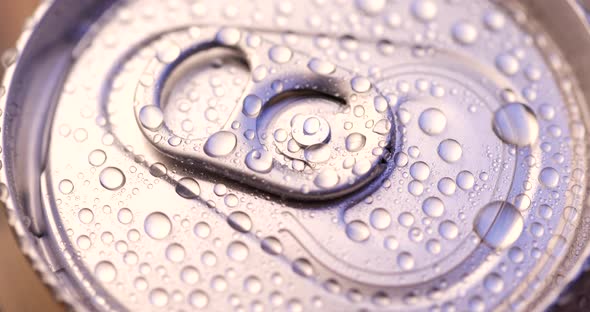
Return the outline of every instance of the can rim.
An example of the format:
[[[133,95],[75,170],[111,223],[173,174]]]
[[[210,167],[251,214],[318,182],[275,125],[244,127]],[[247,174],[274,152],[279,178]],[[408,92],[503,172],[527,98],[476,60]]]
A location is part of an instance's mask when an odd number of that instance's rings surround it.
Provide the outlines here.
[[[0,170],[0,205],[5,211],[9,225],[22,253],[25,255],[42,282],[56,298],[60,302],[66,305],[66,307],[78,311],[94,310],[94,306],[89,306],[85,304],[91,302],[75,296],[75,290],[70,289],[71,285],[66,284],[58,278],[38,246],[37,237],[30,232],[25,221],[29,219],[19,207],[18,199],[14,191],[6,170]],[[586,245],[583,249],[577,262],[572,266],[567,275],[558,281],[558,285],[563,287],[554,287],[535,304],[535,309],[543,310],[552,306],[557,300],[582,274],[585,263],[590,261],[590,245]],[[36,31],[41,20],[58,0],[42,0],[32,14],[33,24],[29,31],[22,32],[16,43],[16,49],[21,52],[27,47],[32,36]],[[590,40],[590,26],[587,14],[576,0],[565,0],[564,4],[576,18],[567,21],[584,31],[585,38]],[[0,112],[6,112],[9,96],[15,72],[21,65],[21,60],[18,56],[14,63],[6,68],[1,84],[5,89],[5,93],[0,99]],[[5,135],[3,132],[0,136],[0,146],[5,152],[0,155],[0,161],[6,164],[7,148]],[[580,73],[574,71],[574,75],[579,81]],[[4,124],[4,116],[0,122],[0,130]],[[530,4],[533,0],[523,1]]]
[[[85,311],[91,310],[89,307],[84,305],[80,298],[76,297],[56,275],[56,272],[52,272],[50,264],[44,258],[42,252],[37,245],[37,238],[28,229],[27,225],[24,221],[28,219],[19,208],[17,197],[11,189],[7,170],[0,170],[0,205],[5,214],[12,233],[22,253],[32,266],[33,270],[40,279],[43,285],[54,295],[57,302],[64,305],[68,310]],[[56,2],[58,0],[41,0],[30,17],[33,24],[28,31],[22,32],[17,39],[15,47],[18,51],[23,51],[27,47],[33,34],[37,29],[40,22]],[[21,65],[20,57],[17,57],[14,63],[6,68],[1,81],[5,91],[4,96],[0,97],[0,111],[5,113],[7,105],[10,91],[16,69]],[[6,141],[4,137],[4,130],[0,137],[0,147],[6,151]],[[6,161],[6,153],[2,153],[0,160],[4,164]],[[0,122],[0,130],[4,125],[4,116]]]

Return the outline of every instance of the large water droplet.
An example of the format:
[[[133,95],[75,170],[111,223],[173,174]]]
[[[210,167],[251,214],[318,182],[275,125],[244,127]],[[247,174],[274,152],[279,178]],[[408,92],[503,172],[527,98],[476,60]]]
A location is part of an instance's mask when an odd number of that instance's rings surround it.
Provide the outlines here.
[[[124,185],[126,181],[125,176],[121,170],[115,167],[107,167],[100,172],[99,178],[100,184],[105,188],[112,191],[120,189]]]
[[[431,0],[415,0],[412,4],[411,9],[414,16],[419,20],[425,22],[431,21],[436,17],[438,12],[438,8],[435,2]]]
[[[384,9],[386,4],[386,0],[356,0],[355,2],[358,9],[368,15],[375,15],[379,13]]]
[[[328,75],[332,74],[335,70],[336,68],[334,64],[330,62],[315,58],[312,58],[308,64],[308,68],[313,72],[317,74],[324,75]]]
[[[434,218],[442,216],[445,210],[444,203],[439,198],[435,197],[430,197],[423,201],[423,203],[422,208],[425,214],[429,216]]]
[[[97,263],[94,270],[95,274],[95,275],[99,281],[107,283],[113,282],[116,278],[117,276],[117,270],[113,264],[111,262],[107,261],[102,261],[98,263]]]
[[[501,107],[494,115],[493,128],[497,136],[504,142],[518,146],[526,146],[532,144],[537,140],[539,133],[539,126],[535,113],[527,106],[520,103],[511,103]]]
[[[336,186],[339,182],[339,177],[336,171],[331,169],[326,169],[319,173],[314,180],[314,184],[319,187],[322,188],[330,188]]]
[[[430,108],[421,113],[419,120],[419,125],[422,131],[423,131],[427,134],[432,135],[436,135],[441,133],[445,130],[447,122],[446,116],[443,112],[436,108]]]
[[[88,160],[91,165],[96,167],[100,166],[104,164],[106,160],[106,154],[103,150],[97,149],[88,154]]]
[[[291,50],[287,47],[283,46],[273,46],[269,51],[269,58],[273,61],[277,63],[282,64],[287,62],[291,59],[293,54]]]
[[[248,256],[249,254],[249,250],[247,246],[243,243],[239,241],[235,241],[231,243],[230,243],[227,250],[227,255],[228,255],[230,259],[240,262],[245,260]]]
[[[164,214],[160,212],[154,212],[149,215],[145,218],[144,225],[145,232],[153,239],[163,239],[167,237],[171,232],[172,226],[170,219]]]
[[[240,211],[236,211],[231,213],[228,217],[227,221],[230,226],[237,231],[244,233],[249,232],[252,228],[252,221],[249,216],[245,213]]]
[[[549,188],[554,188],[558,186],[559,184],[560,178],[559,174],[557,170],[551,167],[546,167],[541,170],[539,177],[539,181],[545,186]]]
[[[260,173],[266,173],[270,172],[273,167],[273,158],[271,153],[267,151],[263,150],[251,150],[246,156],[245,163],[248,168],[253,171]]]
[[[188,177],[183,177],[185,178],[180,179],[177,184],[175,189],[177,194],[184,198],[189,199],[193,199],[197,198],[200,194],[200,186],[198,182],[192,178]]]
[[[455,140],[451,139],[448,139],[441,142],[438,147],[438,153],[441,158],[445,161],[449,163],[453,163],[457,161],[461,158],[462,154],[462,148],[460,144]]]
[[[524,219],[516,207],[510,203],[502,201],[495,201],[484,206],[475,219],[474,227],[476,232],[482,239],[487,244],[495,248],[506,248],[515,242],[520,236],[524,227]]]
[[[380,230],[384,230],[390,226],[392,220],[391,216],[389,212],[383,208],[376,208],[371,212],[370,217],[370,222],[372,226],[376,229]]]
[[[478,36],[478,32],[476,27],[472,24],[464,21],[460,21],[455,24],[452,28],[452,35],[455,40],[459,43],[464,45],[468,45],[472,44],[477,40]]]
[[[362,242],[368,239],[370,235],[370,231],[368,227],[364,222],[359,220],[356,220],[351,222],[346,225],[346,233],[349,238],[354,241],[358,242]]]
[[[193,291],[189,294],[188,299],[191,305],[198,309],[206,308],[209,302],[209,298],[208,295],[204,292],[200,290],[197,290]]]
[[[363,149],[366,143],[366,136],[360,133],[355,132],[347,136],[346,141],[346,147],[349,152],[357,152]]]
[[[162,110],[157,106],[152,105],[148,105],[141,108],[139,115],[139,119],[142,126],[152,131],[156,131],[160,129],[164,123],[164,116]]]
[[[237,141],[237,137],[232,132],[226,131],[219,131],[209,137],[204,147],[204,150],[206,154],[212,157],[223,157],[228,155],[233,152],[236,147]]]

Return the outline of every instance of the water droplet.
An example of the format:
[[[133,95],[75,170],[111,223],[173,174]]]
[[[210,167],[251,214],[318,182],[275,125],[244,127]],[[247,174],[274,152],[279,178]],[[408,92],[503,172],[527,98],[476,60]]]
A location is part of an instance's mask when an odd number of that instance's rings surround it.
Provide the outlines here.
[[[370,231],[368,227],[364,222],[359,220],[356,220],[351,222],[346,225],[346,233],[349,238],[354,241],[358,242],[362,242],[368,239],[370,235]]]
[[[158,178],[163,177],[167,175],[167,168],[164,164],[157,162],[159,163],[155,163],[150,166],[149,171],[151,175]]]
[[[177,243],[171,243],[166,249],[165,253],[168,260],[175,263],[178,263],[183,261],[185,257],[186,252],[183,246]]]
[[[409,253],[407,252],[403,252],[398,255],[397,260],[398,265],[404,270],[410,270],[414,267],[415,263],[414,257]]]
[[[220,30],[216,36],[216,40],[222,44],[227,45],[235,45],[240,41],[241,37],[241,33],[238,29],[230,27],[225,27],[221,29]]]
[[[210,235],[211,231],[211,228],[208,223],[204,222],[199,222],[194,226],[193,231],[195,234],[197,236],[201,238],[206,238]]]
[[[473,174],[471,172],[467,171],[461,171],[457,176],[456,180],[457,186],[464,190],[469,190],[474,187],[475,182],[475,178]]]
[[[99,178],[100,184],[105,188],[109,190],[114,191],[119,189],[125,184],[126,180],[125,176],[121,170],[115,167],[107,167],[100,172]]]
[[[211,288],[216,291],[219,292],[225,291],[226,290],[228,285],[226,280],[223,276],[215,275],[211,280]]]
[[[244,233],[249,232],[252,228],[252,221],[249,216],[245,213],[240,211],[236,211],[231,213],[228,217],[227,221],[230,226],[237,231]]]
[[[291,60],[293,54],[291,50],[287,47],[283,46],[273,46],[269,51],[269,58],[273,61],[280,64],[286,63]]]
[[[443,201],[436,197],[430,197],[423,201],[423,203],[422,208],[425,214],[429,216],[434,218],[442,216],[445,210],[445,207]]]
[[[263,150],[251,150],[247,155],[245,161],[246,166],[251,170],[260,173],[267,173],[271,171],[273,167],[273,158],[271,153],[267,151]]]
[[[438,8],[436,4],[431,0],[415,0],[412,4],[411,10],[413,14],[417,19],[421,21],[426,22],[433,20],[437,16]]]
[[[457,161],[461,158],[462,154],[462,148],[460,144],[455,140],[451,139],[448,139],[441,142],[438,147],[438,153],[441,158],[445,161],[449,163],[453,163]]]
[[[94,219],[94,215],[92,211],[91,210],[87,208],[84,208],[79,211],[78,216],[80,221],[85,224],[89,224]]]
[[[476,27],[472,24],[464,21],[460,21],[455,24],[452,28],[452,35],[455,40],[459,43],[464,45],[468,45],[472,44],[477,40],[478,36],[478,32]]]
[[[133,220],[133,213],[127,208],[124,208],[120,209],[117,215],[119,221],[123,224],[128,224],[132,222]]]
[[[410,175],[415,179],[419,181],[424,181],[429,177],[430,173],[430,168],[426,163],[419,161],[420,162],[415,162],[410,168]]]
[[[302,258],[297,258],[292,264],[292,268],[294,272],[304,277],[308,277],[312,275],[313,275],[314,272],[313,267],[310,262],[306,259]]]
[[[539,126],[535,113],[527,106],[520,103],[511,103],[501,107],[494,115],[493,128],[497,136],[504,142],[518,146],[526,146],[532,144],[537,140],[539,133]]]
[[[490,273],[485,277],[484,281],[484,285],[486,289],[494,293],[499,293],[503,290],[504,284],[504,282],[502,278],[499,274],[495,273]]]
[[[356,132],[347,136],[346,141],[346,147],[349,152],[357,152],[363,149],[366,143],[366,136],[360,133]]]
[[[85,235],[80,235],[76,241],[76,243],[80,249],[85,250],[89,249],[91,247],[92,243],[89,237]]]
[[[430,108],[421,113],[419,120],[419,125],[422,131],[429,135],[436,135],[441,133],[445,130],[447,122],[446,116],[443,112],[438,109],[434,108]]]
[[[437,186],[439,191],[443,194],[449,196],[454,194],[456,190],[456,183],[450,178],[447,177],[440,179]]]
[[[439,233],[442,237],[446,239],[451,240],[455,239],[459,234],[459,228],[453,221],[447,220],[440,223],[439,228]]]
[[[200,186],[198,182],[192,178],[188,177],[183,177],[185,178],[180,179],[177,184],[175,189],[177,194],[184,198],[189,199],[194,199],[199,197],[201,191]]]
[[[355,2],[358,9],[368,15],[375,15],[379,13],[385,8],[386,4],[386,0],[356,0]]]
[[[546,187],[550,188],[554,188],[558,186],[559,184],[560,178],[559,174],[557,170],[551,167],[547,167],[542,169],[539,176],[539,181]]]
[[[482,239],[487,244],[495,248],[505,248],[511,245],[520,237],[524,227],[524,220],[517,208],[513,205],[507,202],[501,201],[495,201],[483,207],[476,217],[474,227],[476,232]]]
[[[160,307],[166,306],[168,303],[169,299],[169,295],[164,289],[160,288],[156,288],[156,289],[151,290],[149,294],[149,299],[151,303],[155,306]]]
[[[180,274],[182,281],[188,284],[194,284],[198,282],[200,278],[200,274],[198,270],[195,267],[191,266],[186,266],[188,267],[184,267],[181,271]]]
[[[495,63],[497,68],[503,73],[508,76],[512,76],[516,74],[519,70],[520,68],[520,64],[517,58],[514,56],[510,54],[506,53],[502,53],[496,57]]]
[[[357,76],[351,80],[351,86],[354,91],[359,93],[363,93],[368,92],[371,88],[371,82],[366,78],[361,76]]]
[[[497,31],[503,28],[506,20],[503,14],[495,10],[494,10],[487,12],[484,16],[484,23],[487,28],[493,31]]]
[[[376,229],[381,230],[383,230],[389,227],[392,221],[390,213],[386,210],[382,208],[376,208],[371,212],[370,217],[370,222],[372,226]]]
[[[89,153],[88,159],[89,163],[93,166],[98,167],[104,164],[106,160],[106,154],[103,150],[97,149]]]
[[[335,72],[336,68],[334,64],[330,62],[315,58],[312,58],[308,64],[308,68],[313,72],[317,74],[324,75],[329,75]]]
[[[267,237],[262,240],[261,243],[261,248],[266,252],[272,255],[278,255],[282,253],[283,249],[281,242],[276,238],[271,236],[272,237]]]
[[[253,276],[249,276],[245,279],[244,283],[244,287],[246,291],[252,294],[259,294],[262,290],[262,282],[257,277]]]
[[[227,250],[227,255],[228,255],[230,259],[240,262],[244,261],[248,256],[249,252],[249,250],[247,246],[243,243],[239,241],[235,241],[231,243],[230,243]]]
[[[150,214],[145,218],[144,225],[145,232],[152,238],[158,240],[166,238],[170,233],[172,229],[172,225],[170,219],[164,214],[160,212],[155,212]]]
[[[160,129],[164,123],[164,116],[162,110],[157,106],[151,105],[147,105],[142,107],[139,113],[139,119],[142,126],[152,131],[156,131]]]
[[[198,309],[206,308],[209,302],[209,298],[208,295],[204,292],[200,290],[195,290],[190,293],[188,299],[191,305]]]
[[[319,187],[325,189],[330,188],[336,186],[339,182],[340,179],[336,171],[331,169],[326,169],[319,173],[314,180],[314,184]]]
[[[247,95],[243,102],[243,113],[248,117],[252,118],[258,116],[261,110],[262,106],[262,101],[258,96],[254,95]]]
[[[96,264],[94,272],[98,280],[102,282],[108,283],[112,282],[116,279],[117,275],[117,270],[113,264],[111,262],[107,261],[101,261]]]
[[[224,131],[219,131],[209,137],[204,147],[204,150],[206,154],[212,157],[223,157],[228,155],[233,152],[236,147],[237,141],[237,137],[232,132]]]
[[[66,195],[72,193],[74,189],[74,185],[70,180],[66,179],[62,180],[61,180],[58,187],[61,193],[65,194]]]

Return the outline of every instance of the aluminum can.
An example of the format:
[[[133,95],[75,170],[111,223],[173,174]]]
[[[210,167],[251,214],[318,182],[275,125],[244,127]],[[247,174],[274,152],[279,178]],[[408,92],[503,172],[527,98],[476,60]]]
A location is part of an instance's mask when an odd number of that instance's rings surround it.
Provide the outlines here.
[[[486,1],[482,0],[203,0],[137,1],[59,0],[43,2],[25,29],[16,47],[1,58],[7,69],[0,93],[1,143],[0,196],[24,252],[59,299],[76,311],[543,311],[557,305],[583,307],[584,301],[571,292],[559,297],[582,274],[589,251],[588,164],[588,98],[590,91],[590,38],[586,14],[578,2],[567,0]]]

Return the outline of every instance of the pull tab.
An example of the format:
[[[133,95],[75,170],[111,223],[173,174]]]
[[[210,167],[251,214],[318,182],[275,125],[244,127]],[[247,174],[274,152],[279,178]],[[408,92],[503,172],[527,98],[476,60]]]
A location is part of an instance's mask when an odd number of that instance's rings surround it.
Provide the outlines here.
[[[391,144],[393,118],[386,102],[367,78],[356,76],[350,71],[327,60],[322,60],[274,43],[262,36],[233,28],[204,27],[199,29],[199,39],[187,46],[178,46],[152,59],[145,71],[145,77],[157,77],[157,83],[138,82],[136,91],[134,109],[137,122],[144,136],[162,153],[195,166],[285,198],[301,200],[318,200],[331,199],[353,192],[381,173],[385,166],[382,160],[389,155],[387,149]],[[206,111],[192,122],[198,134],[181,134],[168,123],[176,118],[166,115],[166,106],[181,90],[201,90],[204,84],[219,95],[183,103],[186,105],[205,105],[225,107],[227,116],[217,116],[225,122],[212,124]],[[216,85],[231,85],[216,91]],[[193,98],[199,98],[199,94],[193,94]],[[221,78],[212,73],[221,73]]]

